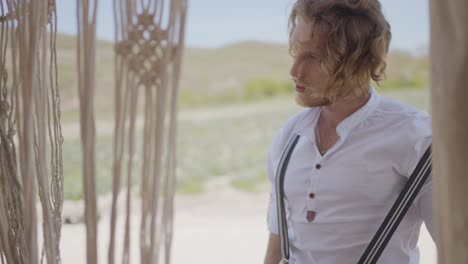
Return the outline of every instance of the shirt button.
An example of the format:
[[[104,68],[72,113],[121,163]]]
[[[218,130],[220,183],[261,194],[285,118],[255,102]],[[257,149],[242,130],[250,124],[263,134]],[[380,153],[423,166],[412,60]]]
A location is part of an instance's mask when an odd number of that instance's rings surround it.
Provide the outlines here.
[[[315,194],[314,193],[310,193],[309,196],[310,200],[311,199],[315,198]]]
[[[307,213],[306,218],[309,223],[313,221],[315,219],[316,213],[315,211],[307,211]]]
[[[321,169],[321,165],[320,164],[316,164],[315,168],[318,170]]]

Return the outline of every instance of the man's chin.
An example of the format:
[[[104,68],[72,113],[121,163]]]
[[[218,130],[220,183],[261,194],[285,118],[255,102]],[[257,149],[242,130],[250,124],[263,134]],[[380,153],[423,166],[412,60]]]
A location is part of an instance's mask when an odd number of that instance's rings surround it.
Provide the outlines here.
[[[328,105],[329,103],[326,99],[322,98],[312,98],[305,96],[306,95],[296,93],[295,98],[296,103],[301,106],[310,108],[312,107],[316,107]]]

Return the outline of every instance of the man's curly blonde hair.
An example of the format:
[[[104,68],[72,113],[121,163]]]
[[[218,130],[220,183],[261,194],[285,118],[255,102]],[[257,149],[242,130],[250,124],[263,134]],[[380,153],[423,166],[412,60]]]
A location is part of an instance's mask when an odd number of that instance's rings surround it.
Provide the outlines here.
[[[300,18],[325,28],[327,37],[324,42],[323,51],[320,58],[322,67],[329,76],[329,82],[323,95],[333,101],[338,97],[349,96],[359,99],[367,95],[371,79],[378,83],[385,78],[386,58],[391,38],[391,29],[383,14],[380,2],[376,0],[296,0],[289,18],[289,37],[291,45],[292,34],[296,26],[297,19]]]

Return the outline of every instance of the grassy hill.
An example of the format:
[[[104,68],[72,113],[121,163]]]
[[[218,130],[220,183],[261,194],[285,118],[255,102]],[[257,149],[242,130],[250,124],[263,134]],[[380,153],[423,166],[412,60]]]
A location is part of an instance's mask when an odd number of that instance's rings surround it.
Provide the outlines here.
[[[256,42],[242,42],[215,49],[185,48],[181,79],[181,107],[240,101],[292,91],[288,74],[291,61],[286,45],[281,45]],[[383,89],[427,87],[428,73],[428,61],[426,57],[416,57],[404,52],[395,51],[390,54],[388,62],[388,80],[383,83]],[[63,98],[63,110],[75,110],[78,106],[76,86],[76,40],[74,36],[58,35],[57,42],[59,65],[59,80]],[[96,99],[99,110],[107,110],[111,109],[114,84],[114,60],[113,43],[104,41],[98,41],[96,54],[97,70],[97,86]]]

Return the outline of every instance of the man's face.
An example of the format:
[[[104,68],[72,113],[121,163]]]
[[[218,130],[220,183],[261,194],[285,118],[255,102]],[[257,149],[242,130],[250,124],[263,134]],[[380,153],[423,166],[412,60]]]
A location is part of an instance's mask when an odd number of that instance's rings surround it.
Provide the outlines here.
[[[323,92],[326,88],[328,76],[321,66],[320,59],[322,52],[323,41],[327,36],[324,30],[319,26],[299,18],[295,28],[291,37],[291,49],[293,57],[293,64],[290,71],[291,76],[296,85],[296,92],[295,99],[298,104],[305,107],[310,107],[321,106],[330,104],[330,101],[322,96]]]

